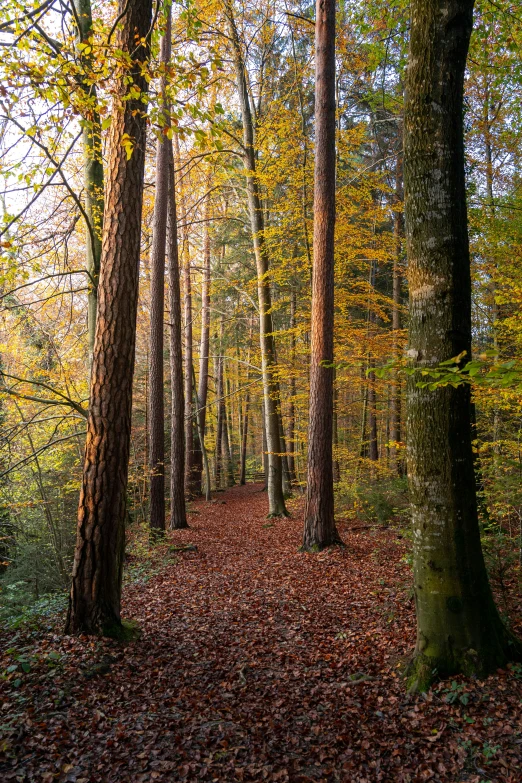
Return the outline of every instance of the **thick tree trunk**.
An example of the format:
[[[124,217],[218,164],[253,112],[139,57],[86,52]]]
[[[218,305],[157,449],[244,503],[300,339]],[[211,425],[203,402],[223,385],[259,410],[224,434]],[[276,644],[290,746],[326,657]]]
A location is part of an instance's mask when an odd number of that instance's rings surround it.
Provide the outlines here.
[[[132,402],[132,383],[134,367],[144,166],[146,139],[146,117],[144,104],[137,98],[126,99],[128,76],[142,93],[146,93],[147,83],[142,73],[142,66],[149,56],[148,44],[136,45],[136,40],[146,41],[151,22],[152,0],[121,0],[117,7],[122,19],[117,46],[130,54],[132,65],[119,76],[109,142],[108,181],[99,287],[98,315],[91,378],[90,407],[81,493],[79,504],[77,538],[66,632],[90,633],[110,635],[121,633],[120,601],[125,532],[125,517]],[[122,140],[132,139],[132,156],[128,159]]]
[[[169,167],[172,156],[171,146],[161,129],[157,139],[155,196],[150,271],[150,335],[149,358],[149,459],[150,481],[150,524],[151,532],[157,535],[165,531],[165,444],[164,387],[164,297],[165,264],[169,191]],[[171,16],[169,5],[167,13],[166,28],[161,41],[160,62],[165,69],[170,59],[171,49]],[[163,121],[168,124],[169,107],[166,96],[167,85],[165,71],[163,71],[160,86],[160,103],[164,111]]]
[[[82,81],[80,85],[89,109],[89,116],[84,121],[82,135],[84,159],[85,213],[88,219],[86,253],[87,270],[89,278],[88,287],[88,339],[89,363],[91,367],[95,336],[102,239],[104,207],[104,176],[101,143],[101,124],[98,106],[96,86]],[[91,0],[73,0],[76,13],[78,43],[82,45],[78,56],[86,73],[92,69],[92,48],[84,46],[93,35]]]
[[[230,0],[225,0],[226,13],[233,50],[237,86],[242,118],[243,132],[243,153],[249,211],[257,273],[260,333],[265,421],[267,445],[269,516],[288,516],[284,500],[280,434],[280,426],[278,408],[277,366],[275,355],[269,274],[269,260],[264,233],[264,219],[261,201],[259,183],[256,172],[256,158],[254,142],[254,128],[246,78],[245,65]]]
[[[413,5],[405,115],[405,208],[409,265],[410,323],[408,355],[414,368],[432,367],[463,352],[471,355],[471,286],[464,169],[463,118],[463,79],[472,24],[473,0],[414,0]],[[459,673],[485,675],[521,652],[502,625],[489,586],[480,543],[471,440],[469,385],[443,387],[433,391],[417,387],[419,375],[409,377],[407,418],[408,470],[412,505],[414,545],[414,584],[417,614],[417,643],[409,677],[410,687],[423,690],[434,677]]]
[[[313,259],[310,371],[310,396],[307,486],[303,548],[307,551],[316,551],[340,541],[334,519],[333,467],[332,446],[333,422],[333,358],[335,181],[335,0],[316,0],[315,57],[315,111],[316,149],[314,183],[314,224]]]
[[[167,140],[169,161],[168,235],[168,267],[169,289],[171,404],[171,455],[170,478],[170,529],[182,529],[188,527],[186,512],[184,480],[185,470],[185,451],[184,436],[185,414],[183,372],[181,298],[175,184],[173,149],[171,142]]]

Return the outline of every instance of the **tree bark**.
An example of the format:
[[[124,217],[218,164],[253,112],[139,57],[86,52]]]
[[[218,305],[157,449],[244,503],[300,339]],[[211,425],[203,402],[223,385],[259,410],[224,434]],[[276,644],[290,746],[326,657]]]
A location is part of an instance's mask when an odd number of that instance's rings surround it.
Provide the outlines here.
[[[89,279],[88,286],[88,337],[89,365],[91,367],[94,345],[97,309],[104,208],[104,175],[101,142],[101,124],[95,85],[81,81],[80,86],[85,98],[86,108],[82,133],[84,160],[85,209],[89,224],[87,228],[86,260]],[[93,35],[91,0],[73,0],[76,13],[78,43],[84,45]],[[83,68],[87,71],[92,70],[92,49],[82,47],[78,55]]]
[[[340,541],[334,518],[333,463],[332,446],[333,424],[333,338],[334,316],[334,244],[335,208],[335,0],[316,0],[315,57],[315,124],[316,146],[314,181],[314,227],[310,367],[310,393],[307,486],[303,546],[304,551],[317,551]]]
[[[401,300],[402,278],[402,264],[404,233],[404,217],[402,203],[404,199],[403,184],[403,164],[402,133],[397,157],[396,168],[395,199],[394,228],[395,250],[393,269],[392,311],[393,351],[394,358],[398,359],[400,354],[399,333],[401,326]],[[402,460],[400,460],[397,445],[401,440],[401,388],[400,379],[396,370],[393,370],[391,379],[390,402],[390,461],[392,470],[400,476],[403,472]]]
[[[157,141],[155,194],[150,272],[151,276],[150,289],[149,408],[150,529],[153,534],[161,534],[165,529],[165,456],[164,371],[163,359],[164,349],[164,296],[165,264],[169,191],[169,159],[173,156],[170,146],[161,126]],[[169,109],[166,93],[167,83],[165,69],[170,60],[171,48],[171,14],[169,5],[167,12],[166,29],[161,41],[160,60],[163,70],[160,82],[159,98],[164,114],[163,119],[167,126],[170,124],[168,119]]]
[[[465,351],[468,360],[471,354],[471,284],[464,167],[463,121],[463,79],[472,24],[473,0],[413,0],[405,117],[405,147],[404,170],[406,231],[409,266],[410,320],[408,355],[414,368],[432,367]],[[480,542],[471,440],[470,386],[444,387],[432,391],[418,387],[419,373],[408,378],[407,417],[408,469],[413,519],[414,553],[414,584],[417,614],[417,642],[408,680],[412,689],[425,689],[435,675],[446,676],[461,672],[482,677],[521,652],[502,624],[491,595]]]
[[[170,529],[182,529],[188,527],[186,511],[184,478],[185,474],[185,447],[184,440],[185,412],[183,374],[181,298],[175,185],[174,162],[172,143],[167,140],[169,163],[168,233],[168,267],[170,323],[170,364],[171,386],[171,454],[170,477]]]
[[[199,376],[197,395],[198,401],[198,428],[201,451],[201,459],[195,467],[195,486],[199,487],[201,492],[203,463],[203,455],[206,420],[206,410],[208,391],[209,358],[210,342],[210,304],[211,264],[210,225],[210,195],[206,197],[205,212],[205,229],[203,253],[204,257],[204,263],[202,287],[201,334],[200,347]],[[207,188],[210,189],[210,176],[207,182]]]
[[[112,635],[122,633],[120,610],[122,570],[125,536],[125,518],[132,403],[132,381],[134,368],[144,166],[146,139],[146,115],[142,101],[133,97],[126,99],[128,79],[145,95],[148,85],[141,71],[149,56],[148,35],[151,22],[152,0],[120,0],[117,11],[122,15],[117,47],[129,54],[131,64],[117,78],[117,91],[109,140],[108,182],[99,286],[98,314],[91,377],[90,407],[78,517],[77,538],[66,632]],[[132,154],[129,159],[123,141],[132,140]]]
[[[246,70],[234,16],[231,0],[225,0],[225,7],[233,53],[239,102],[241,110],[243,130],[243,157],[247,189],[248,203],[254,251],[256,261],[259,310],[260,338],[268,466],[268,481],[269,517],[288,516],[284,500],[279,418],[278,407],[277,366],[275,355],[269,274],[269,258],[264,235],[264,220],[259,183],[256,172],[255,134],[246,78]]]
[[[295,334],[296,324],[296,302],[297,298],[295,289],[292,289],[290,303],[290,345],[292,370],[290,380],[290,394],[288,424],[288,439],[287,437],[289,451],[288,456],[288,463],[289,477],[291,486],[295,485],[296,481],[295,456],[295,406],[296,384],[295,373],[296,351],[296,338]]]

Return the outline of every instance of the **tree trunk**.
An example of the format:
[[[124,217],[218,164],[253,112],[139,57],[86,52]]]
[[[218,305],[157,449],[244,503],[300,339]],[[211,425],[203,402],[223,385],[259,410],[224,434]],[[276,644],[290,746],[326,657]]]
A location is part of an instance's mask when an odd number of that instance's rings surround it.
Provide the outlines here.
[[[295,485],[296,480],[295,459],[295,406],[296,384],[295,373],[296,351],[296,339],[295,335],[296,321],[296,291],[292,288],[290,304],[291,358],[292,370],[290,380],[290,395],[288,425],[288,439],[287,437],[289,451],[288,456],[288,463],[289,477],[291,485]]]
[[[119,0],[118,11],[121,16],[118,47],[129,54],[131,64],[119,77],[109,141],[108,181],[99,288],[98,312],[91,378],[90,407],[81,493],[79,504],[77,538],[66,632],[114,635],[122,632],[120,612],[122,569],[125,538],[125,518],[132,403],[132,382],[134,367],[146,129],[146,116],[143,102],[133,97],[126,100],[128,78],[144,94],[148,86],[141,69],[149,56],[148,43],[135,44],[137,40],[146,42],[151,22],[152,0]],[[123,141],[132,139],[132,155],[128,158]]]
[[[103,224],[104,206],[104,177],[101,141],[101,125],[98,107],[96,85],[81,81],[80,86],[89,109],[89,116],[84,118],[82,136],[84,159],[85,213],[88,219],[86,252],[87,270],[89,278],[88,287],[88,337],[89,365],[92,366],[96,322]],[[92,48],[83,46],[93,36],[91,0],[73,0],[76,16],[78,43],[83,45],[78,55],[83,68],[87,72],[92,70]]]
[[[165,531],[165,460],[164,371],[163,359],[164,347],[164,294],[165,264],[169,191],[169,160],[172,156],[171,147],[160,126],[157,142],[155,195],[150,270],[151,275],[150,288],[149,407],[150,530],[157,535]],[[171,49],[171,14],[168,6],[165,33],[161,39],[160,62],[165,70],[170,59]],[[164,113],[163,120],[169,126],[169,109],[166,93],[167,83],[164,69],[160,81],[159,101]]]
[[[222,445],[223,449],[224,464],[226,467],[226,486],[231,487],[235,485],[235,481],[233,469],[232,444],[230,422],[230,417],[228,410],[227,401],[224,393],[221,401],[222,409],[223,431]],[[228,380],[227,384],[223,383],[223,391],[228,390]]]
[[[273,330],[269,274],[269,260],[264,233],[264,223],[259,184],[256,172],[256,158],[254,142],[254,128],[247,86],[245,65],[230,0],[225,0],[226,13],[233,50],[237,86],[242,118],[243,132],[243,154],[247,191],[249,212],[257,274],[263,390],[267,446],[269,517],[288,516],[284,500],[279,417],[277,406],[277,368]]]
[[[217,419],[216,424],[215,459],[215,481],[216,489],[220,489],[221,487],[223,460],[222,459],[223,423],[223,408],[221,403],[221,399],[223,395],[223,362],[221,353],[222,349],[222,337],[218,348],[218,354],[215,363],[215,367],[216,405],[216,415]]]
[[[243,416],[242,439],[240,473],[240,485],[245,485],[246,481],[246,458],[247,452],[249,416],[250,400],[250,394],[248,390],[246,395],[244,415]],[[248,381],[248,375],[247,377],[247,383]]]
[[[379,457],[378,446],[377,423],[376,405],[377,403],[375,385],[375,374],[374,369],[375,365],[375,361],[372,357],[369,361],[369,367],[370,371],[368,377],[368,401],[369,431],[368,456],[371,461],[378,461]]]
[[[314,226],[310,366],[310,396],[308,462],[303,551],[316,551],[340,541],[334,518],[333,464],[332,447],[333,423],[333,359],[335,183],[335,0],[316,0],[315,57],[315,121],[316,149],[314,183]]]
[[[464,352],[469,360],[471,353],[471,285],[464,168],[463,122],[463,79],[472,24],[473,0],[413,0],[405,122],[405,207],[409,269],[410,310],[409,355],[413,368],[432,367]],[[432,391],[417,386],[419,374],[408,378],[408,467],[413,519],[414,553],[414,584],[417,614],[417,645],[408,677],[411,689],[425,689],[436,674],[441,677],[461,672],[482,677],[521,652],[501,622],[491,594],[480,543],[470,426],[470,386],[442,387]]]
[[[202,290],[201,332],[200,349],[199,378],[197,395],[198,401],[198,428],[201,451],[201,458],[203,456],[206,419],[206,410],[208,391],[209,357],[210,343],[210,294],[211,272],[211,254],[209,225],[210,217],[210,195],[206,197],[205,212],[205,229],[203,254],[204,258],[204,264]],[[194,484],[201,488],[202,480],[203,459],[195,466],[194,477]],[[210,187],[210,178],[207,182],[208,190]]]
[[[404,198],[402,163],[403,152],[401,139],[400,148],[398,152],[396,167],[395,203],[394,224],[395,253],[393,267],[393,284],[392,329],[394,334],[393,341],[393,354],[395,359],[399,359],[400,349],[398,332],[401,328],[401,299],[402,277],[402,265],[404,230],[404,219],[402,203]],[[393,370],[391,379],[390,406],[390,455],[391,467],[394,472],[402,474],[403,470],[397,446],[401,439],[401,388],[400,379],[396,370]]]
[[[169,163],[168,233],[168,267],[169,289],[170,330],[171,415],[171,456],[170,479],[170,529],[182,529],[188,527],[186,512],[184,480],[185,470],[185,450],[184,437],[185,413],[183,377],[181,298],[175,186],[174,161],[172,143],[167,140]]]

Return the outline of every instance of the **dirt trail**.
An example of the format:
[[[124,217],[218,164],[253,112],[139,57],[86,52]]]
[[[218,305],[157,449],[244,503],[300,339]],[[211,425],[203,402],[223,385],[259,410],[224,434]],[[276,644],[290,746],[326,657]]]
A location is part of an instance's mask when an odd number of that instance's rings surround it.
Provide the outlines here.
[[[295,503],[291,520],[266,520],[267,499],[257,484],[218,493],[216,503],[194,502],[190,530],[173,532],[163,550],[170,561],[150,580],[125,588],[124,615],[136,619],[144,632],[140,640],[124,646],[106,640],[65,638],[50,633],[30,639],[38,661],[14,697],[6,695],[3,710],[6,733],[1,780],[85,783],[139,783],[181,781],[265,781],[369,783],[375,781],[520,781],[517,766],[522,758],[521,683],[508,671],[484,683],[464,684],[457,694],[467,693],[466,703],[447,704],[442,688],[425,698],[406,699],[398,666],[414,642],[413,606],[409,598],[410,572],[402,558],[405,546],[393,529],[348,531],[341,523],[340,531],[348,547],[311,555],[298,552],[302,527],[299,503]],[[49,649],[62,656],[53,677],[49,677]],[[197,551],[178,552],[167,547],[195,544]],[[484,756],[484,743],[499,750]]]

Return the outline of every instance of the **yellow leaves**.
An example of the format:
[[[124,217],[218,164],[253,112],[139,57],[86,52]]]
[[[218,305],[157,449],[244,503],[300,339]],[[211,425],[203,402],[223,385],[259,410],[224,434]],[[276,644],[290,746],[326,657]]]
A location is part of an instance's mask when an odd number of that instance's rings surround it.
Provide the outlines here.
[[[127,160],[129,160],[132,156],[135,143],[134,139],[128,134],[124,133],[121,140],[121,144],[125,151]]]

